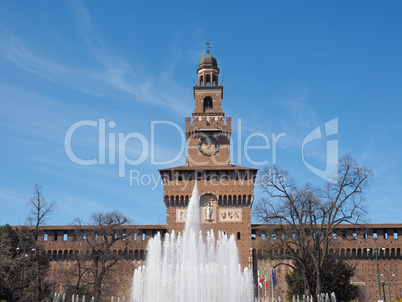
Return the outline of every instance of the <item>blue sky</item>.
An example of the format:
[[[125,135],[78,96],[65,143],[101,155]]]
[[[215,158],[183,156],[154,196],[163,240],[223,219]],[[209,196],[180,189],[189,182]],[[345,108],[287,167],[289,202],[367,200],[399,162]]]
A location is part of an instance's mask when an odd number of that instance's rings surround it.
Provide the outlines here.
[[[2,142],[0,150],[0,224],[24,224],[29,211],[25,204],[32,195],[33,184],[43,185],[43,192],[49,201],[56,201],[58,207],[47,224],[68,224],[77,216],[87,219],[91,212],[118,209],[132,217],[137,224],[166,223],[165,211],[158,169],[185,164],[185,155],[180,153],[180,132],[174,125],[184,128],[184,117],[191,116],[194,104],[192,88],[198,61],[205,53],[205,43],[208,37],[212,47],[211,54],[217,58],[224,87],[223,107],[226,114],[232,117],[233,145],[232,163],[262,169],[264,165],[255,163],[275,160],[278,165],[289,170],[291,175],[301,184],[308,181],[319,184],[321,180],[303,163],[302,152],[303,139],[313,130],[334,119],[338,119],[337,135],[315,141],[304,148],[304,159],[316,167],[325,168],[327,140],[337,140],[340,156],[349,154],[374,171],[375,177],[366,198],[369,220],[374,223],[401,222],[402,212],[401,142],[402,52],[402,4],[397,1],[380,2],[376,1],[224,1],[218,2],[111,1],[0,1],[0,137]],[[151,143],[151,123],[160,121],[166,124],[155,124],[153,157],[138,138],[129,140],[123,150],[129,159],[138,159],[139,165],[125,165],[126,177],[119,177],[120,148],[116,148],[115,160],[109,160],[113,140],[133,133]],[[79,127],[72,136],[71,149],[78,158],[99,160],[96,165],[78,165],[66,154],[65,137],[71,127],[83,121],[97,125]],[[271,149],[250,150],[247,158],[242,150],[247,139],[254,133],[261,133],[270,139]],[[271,137],[282,133],[286,134],[279,139],[274,153]],[[261,137],[255,136],[248,140],[251,145],[263,145]],[[105,140],[99,138],[99,127],[105,121]],[[130,184],[129,170],[141,181]],[[100,164],[99,146],[105,153],[105,164]],[[179,156],[173,163],[157,164],[152,162],[166,162]],[[256,188],[256,201],[262,196]]]

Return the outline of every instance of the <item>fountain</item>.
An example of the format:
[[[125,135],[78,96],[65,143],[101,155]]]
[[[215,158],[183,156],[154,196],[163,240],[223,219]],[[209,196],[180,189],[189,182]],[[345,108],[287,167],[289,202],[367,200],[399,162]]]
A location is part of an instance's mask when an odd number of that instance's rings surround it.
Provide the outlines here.
[[[169,302],[226,302],[250,302],[254,301],[252,272],[247,268],[242,270],[239,262],[238,251],[234,235],[229,238],[223,232],[219,232],[217,241],[212,231],[207,233],[205,243],[201,232],[200,211],[200,201],[196,182],[191,197],[187,210],[187,215],[184,233],[176,235],[174,231],[170,234],[166,234],[163,241],[159,233],[149,241],[147,249],[147,260],[145,265],[135,270],[133,278],[131,302]]]

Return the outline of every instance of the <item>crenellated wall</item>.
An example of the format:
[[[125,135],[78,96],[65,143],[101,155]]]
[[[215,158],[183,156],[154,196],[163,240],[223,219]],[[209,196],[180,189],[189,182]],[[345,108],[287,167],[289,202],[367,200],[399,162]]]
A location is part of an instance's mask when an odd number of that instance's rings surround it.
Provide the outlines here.
[[[342,225],[337,228],[335,243],[339,249],[339,256],[350,263],[356,265],[356,272],[353,280],[359,287],[361,292],[359,301],[377,301],[379,295],[378,291],[377,262],[375,256],[375,244],[378,249],[378,270],[380,281],[386,281],[385,290],[387,300],[389,300],[389,289],[392,299],[396,300],[397,294],[402,295],[402,224],[369,224],[358,230],[355,226]],[[129,297],[134,269],[145,263],[148,240],[160,232],[163,236],[168,230],[167,225],[129,225],[120,231],[127,235],[127,242],[118,242],[113,249],[114,254],[121,255],[121,259],[108,276],[109,290],[117,297]],[[41,230],[40,243],[41,241],[52,263],[48,278],[52,280],[55,291],[62,291],[66,281],[66,272],[75,269],[74,253],[81,251],[85,243],[84,238],[77,238],[74,228],[70,226],[43,226]],[[250,244],[255,251],[255,256],[258,269],[263,278],[264,269],[267,273],[267,278],[271,283],[271,269],[279,263],[279,256],[285,255],[284,251],[270,249],[274,242],[274,238],[281,234],[275,234],[265,225],[249,225],[239,222],[228,225],[225,230],[228,235],[233,234],[238,238],[239,255],[244,266],[249,266],[251,261],[249,248]],[[274,270],[278,282],[274,290],[275,297],[281,296],[283,301],[286,296],[287,285],[286,287],[285,276],[290,267],[284,266],[277,266]],[[205,225],[205,230],[210,227],[215,231],[219,228],[219,224],[215,226]],[[268,292],[271,296],[271,286],[269,282]],[[127,243],[127,253],[123,252]],[[388,279],[390,287],[388,289]]]
[[[402,256],[401,252],[402,244],[402,224],[367,224],[359,228],[349,225],[341,225],[337,227],[336,236],[334,233],[334,246],[329,252],[333,252],[338,248],[340,258],[345,259],[347,262],[356,266],[355,275],[352,280],[359,288],[360,294],[359,301],[375,301],[379,300],[379,290],[377,272],[377,263],[375,255],[375,246],[377,246],[378,256],[378,273],[380,282],[387,282],[385,286],[385,292],[387,301],[389,301],[389,290],[391,294],[392,301],[396,301],[398,294],[402,296]],[[279,258],[286,256],[286,251],[269,248],[275,244],[276,237],[282,234],[273,232],[264,225],[253,225],[252,229],[253,247],[255,250],[260,273],[265,270],[269,272],[280,262]],[[273,269],[278,280],[278,285],[274,290],[275,296],[281,295],[285,299],[287,289],[285,277],[290,268],[283,265]],[[383,297],[382,287],[381,285],[381,294]],[[388,289],[388,281],[390,286]]]

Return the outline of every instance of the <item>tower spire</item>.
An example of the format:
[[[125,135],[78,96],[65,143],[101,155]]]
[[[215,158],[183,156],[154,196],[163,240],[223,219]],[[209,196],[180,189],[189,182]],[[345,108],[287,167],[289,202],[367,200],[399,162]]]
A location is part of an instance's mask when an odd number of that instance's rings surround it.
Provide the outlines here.
[[[210,44],[207,40],[206,44],[207,46],[206,53],[209,55],[211,47],[209,46]]]

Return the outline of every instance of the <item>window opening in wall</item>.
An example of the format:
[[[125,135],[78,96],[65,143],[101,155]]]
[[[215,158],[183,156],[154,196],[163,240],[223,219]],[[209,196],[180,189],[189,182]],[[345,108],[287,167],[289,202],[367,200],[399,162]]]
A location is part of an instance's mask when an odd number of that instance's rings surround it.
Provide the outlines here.
[[[337,233],[333,233],[332,237],[334,237],[332,238],[336,240],[337,238]]]
[[[373,238],[376,239],[378,238],[378,235],[377,230],[374,229],[373,232]]]
[[[396,229],[395,229],[393,233],[394,235],[393,234],[394,239],[398,239],[398,233]]]
[[[206,75],[206,81],[205,79],[206,84],[205,82],[206,86],[210,86],[211,85],[210,80],[211,82],[211,77],[208,73],[208,75]]]
[[[284,232],[281,236],[284,241],[285,239],[285,235]]]
[[[272,240],[276,240],[276,234],[272,234],[271,238],[272,236]]]
[[[223,172],[221,176],[221,180],[226,181],[230,180],[229,179],[229,177],[227,173],[227,172]]]
[[[48,235],[46,232],[44,235],[44,239],[42,240],[47,241],[48,239]]]
[[[53,234],[53,241],[57,241],[57,232],[56,230]]]
[[[357,233],[353,233],[353,235],[352,235],[354,240],[357,240],[358,238],[358,237]]]
[[[241,238],[241,233],[239,232],[237,232],[237,240],[240,240]]]
[[[123,233],[122,238],[123,241],[125,241],[127,237],[127,234],[125,233]]]
[[[67,241],[68,240],[68,236],[67,232],[64,232],[63,237],[63,241]]]
[[[347,232],[345,231],[342,232],[342,237],[343,239],[347,239]]]
[[[197,181],[201,181],[202,179],[202,171],[197,171],[195,172],[196,174],[196,179]]]
[[[291,235],[293,240],[296,240],[297,237],[295,233],[294,233]]]
[[[204,100],[204,113],[206,110],[210,110],[213,109],[213,105],[212,98],[210,97],[206,97]]]
[[[256,234],[254,233],[251,235],[252,239],[256,239]]]
[[[366,233],[364,233],[363,237],[364,239],[368,239],[368,234]]]
[[[388,234],[386,229],[383,230],[384,235],[384,239],[388,239]]]
[[[86,241],[87,241],[87,235],[85,233],[83,236],[83,240]]]
[[[133,236],[134,240],[137,240],[137,235],[136,232]]]
[[[142,233],[142,240],[144,241],[146,238],[146,234],[144,233]]]
[[[264,233],[261,234],[261,239],[264,240],[266,240],[266,234]]]

